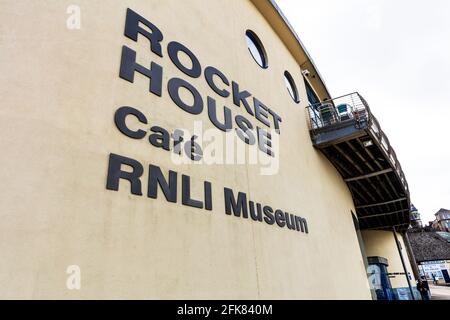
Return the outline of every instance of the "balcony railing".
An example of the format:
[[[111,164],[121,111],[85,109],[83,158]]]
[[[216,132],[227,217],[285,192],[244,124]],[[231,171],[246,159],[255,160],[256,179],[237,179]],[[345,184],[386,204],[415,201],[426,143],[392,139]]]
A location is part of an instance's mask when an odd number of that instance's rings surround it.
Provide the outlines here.
[[[346,124],[353,125],[358,129],[369,129],[376,141],[382,147],[388,158],[392,166],[397,172],[406,190],[408,190],[408,185],[394,149],[392,147],[386,135],[381,129],[378,121],[375,116],[371,113],[369,106],[363,97],[358,92],[353,93],[338,97],[321,103],[310,105],[307,107],[310,120],[310,128],[313,135],[324,130],[331,130],[335,127],[338,127]]]
[[[307,107],[309,113],[311,129],[312,129],[313,133],[319,131],[323,128],[336,126],[341,123],[346,123],[351,122],[360,128],[363,124],[367,124],[370,113],[369,107],[362,97],[357,93],[347,94],[324,102],[311,105]]]
[[[320,149],[325,149],[327,145],[334,144],[338,145],[343,141],[350,141],[356,137],[358,141],[363,143],[366,148],[377,148],[389,164],[390,170],[395,172],[397,177],[409,200],[409,188],[404,174],[395,152],[390,143],[388,138],[382,130],[377,119],[372,113],[368,104],[365,100],[358,92],[353,93],[308,106],[307,109],[310,121],[310,132],[314,145]],[[346,176],[347,180],[352,180],[352,177]]]

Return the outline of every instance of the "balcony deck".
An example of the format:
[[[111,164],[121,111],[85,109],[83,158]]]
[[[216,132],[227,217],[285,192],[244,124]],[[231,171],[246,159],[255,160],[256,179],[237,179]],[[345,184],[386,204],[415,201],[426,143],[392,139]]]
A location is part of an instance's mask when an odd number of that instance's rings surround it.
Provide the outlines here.
[[[389,229],[406,230],[410,223],[410,199],[408,185],[401,167],[394,150],[391,146],[387,137],[381,129],[377,120],[372,114],[366,101],[357,92],[321,103],[307,107],[310,120],[310,132],[313,145],[323,153],[336,168],[348,186],[352,195],[361,229]]]

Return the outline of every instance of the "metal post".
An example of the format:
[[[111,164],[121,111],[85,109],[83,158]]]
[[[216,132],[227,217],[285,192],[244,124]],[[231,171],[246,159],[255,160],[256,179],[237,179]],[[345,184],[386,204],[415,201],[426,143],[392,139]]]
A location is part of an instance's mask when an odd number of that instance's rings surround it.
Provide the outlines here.
[[[404,242],[406,247],[408,256],[412,267],[413,273],[416,279],[418,279],[420,278],[420,274],[419,272],[417,263],[410,243],[408,234],[405,230],[405,232],[403,235]]]
[[[414,294],[412,288],[406,267],[403,256],[401,251],[400,244],[397,237],[396,233],[395,226],[393,226],[393,231],[394,237],[397,247],[400,257],[407,281],[409,289],[411,294],[412,300],[415,300]]]

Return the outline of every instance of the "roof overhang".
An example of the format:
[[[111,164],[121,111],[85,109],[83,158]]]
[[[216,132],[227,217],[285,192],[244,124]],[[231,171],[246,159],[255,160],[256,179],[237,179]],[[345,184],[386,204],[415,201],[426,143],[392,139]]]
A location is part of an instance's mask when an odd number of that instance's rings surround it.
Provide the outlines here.
[[[295,31],[274,0],[250,0],[263,16],[282,41],[287,48],[298,63],[301,69],[303,70],[307,69],[310,73],[308,80],[312,85],[322,101],[326,99],[331,99],[331,96],[323,80],[323,79],[308,52]]]

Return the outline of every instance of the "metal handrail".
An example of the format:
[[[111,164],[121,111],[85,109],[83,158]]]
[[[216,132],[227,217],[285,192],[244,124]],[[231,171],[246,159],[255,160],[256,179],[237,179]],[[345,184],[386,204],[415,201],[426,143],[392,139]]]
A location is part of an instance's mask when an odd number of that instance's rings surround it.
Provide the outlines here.
[[[306,107],[310,121],[310,129],[313,134],[317,134],[319,130],[326,128],[331,128],[342,123],[349,123],[353,122],[356,127],[361,128],[363,124],[367,124],[367,128],[371,131],[372,136],[376,138],[378,145],[380,145],[385,153],[387,158],[402,184],[407,194],[409,194],[408,184],[394,150],[391,145],[387,136],[382,130],[376,117],[373,115],[367,102],[357,91],[352,93],[328,100],[321,103],[311,104]],[[344,104],[347,112],[339,112],[339,105],[344,111]]]
[[[311,130],[315,131],[315,130],[328,127],[328,126],[333,125],[346,121],[354,121],[357,123],[369,120],[370,112],[366,111],[370,109],[365,104],[364,99],[363,101],[357,92],[342,96],[319,103],[314,104],[307,106],[311,122]],[[344,108],[343,112],[339,111],[339,107]]]

